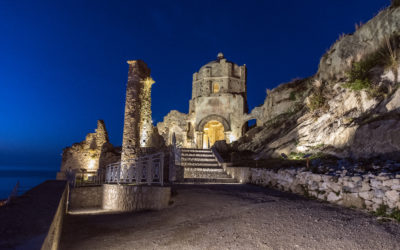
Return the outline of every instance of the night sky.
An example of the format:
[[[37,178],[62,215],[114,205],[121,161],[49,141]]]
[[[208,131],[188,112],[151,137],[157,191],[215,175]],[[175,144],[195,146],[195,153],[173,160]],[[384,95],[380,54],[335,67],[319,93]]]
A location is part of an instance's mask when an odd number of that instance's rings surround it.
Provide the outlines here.
[[[126,59],[143,59],[152,70],[152,76],[156,82],[153,86],[152,99],[153,119],[156,125],[171,109],[188,112],[188,102],[191,97],[192,75],[203,65],[216,58],[218,52],[223,52],[227,59],[241,65],[246,64],[248,71],[248,101],[250,110],[264,102],[267,88],[271,89],[294,78],[311,76],[317,71],[319,59],[337,39],[341,33],[352,33],[356,23],[366,22],[389,4],[390,0],[356,0],[216,1],[53,1],[0,0],[0,165],[50,166],[60,168],[62,148],[83,140],[86,134],[94,131],[97,119],[104,119],[112,143],[120,146],[122,142],[123,116],[128,65]]]

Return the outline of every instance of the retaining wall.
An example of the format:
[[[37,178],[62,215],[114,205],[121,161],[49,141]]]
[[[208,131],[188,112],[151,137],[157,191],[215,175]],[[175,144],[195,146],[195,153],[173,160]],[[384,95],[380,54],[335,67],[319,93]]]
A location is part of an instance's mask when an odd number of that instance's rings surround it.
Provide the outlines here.
[[[103,184],[103,209],[115,211],[129,211],[152,210],[159,210],[168,207],[171,195],[171,189],[170,187],[135,185],[125,185],[107,184]]]
[[[236,167],[232,167],[224,162],[223,167],[226,172],[241,183],[248,183],[276,188],[282,190],[291,192],[350,207],[355,207],[367,209],[369,211],[376,211],[382,204],[390,209],[400,209],[400,174],[394,174],[382,173],[378,175],[370,174],[363,174],[351,176],[346,176],[346,170],[334,175],[315,174],[302,168],[296,169],[281,169],[276,171],[272,170],[258,168]]]
[[[103,188],[100,184],[99,186],[79,187],[71,189],[71,192],[69,202],[69,209],[90,208],[101,207],[102,205]]]
[[[9,204],[0,207],[0,249],[58,249],[59,241],[61,233],[63,219],[66,209],[66,203],[68,195],[68,187],[65,181],[45,181],[39,185],[26,192],[26,193],[11,200]]]
[[[171,188],[162,186],[130,185],[106,184],[101,185],[103,186],[81,187],[75,188],[71,190],[69,209],[94,208],[101,208],[105,210],[116,211],[129,211],[152,210],[159,210],[167,207],[169,203],[171,195]]]

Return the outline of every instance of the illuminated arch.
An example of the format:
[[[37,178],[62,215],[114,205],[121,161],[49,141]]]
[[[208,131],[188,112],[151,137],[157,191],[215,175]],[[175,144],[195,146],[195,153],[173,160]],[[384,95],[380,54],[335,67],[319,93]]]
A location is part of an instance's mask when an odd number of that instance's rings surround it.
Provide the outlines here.
[[[231,131],[230,125],[228,121],[223,117],[218,115],[210,115],[204,118],[198,123],[196,127],[196,131],[203,131],[205,125],[210,121],[217,121],[221,123],[224,127],[224,131],[227,132]]]

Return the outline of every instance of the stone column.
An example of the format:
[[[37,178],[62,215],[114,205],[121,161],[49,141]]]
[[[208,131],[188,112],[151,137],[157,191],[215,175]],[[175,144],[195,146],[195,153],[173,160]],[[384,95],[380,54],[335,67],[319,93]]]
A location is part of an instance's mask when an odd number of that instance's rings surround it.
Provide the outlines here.
[[[139,152],[140,142],[141,102],[140,98],[142,89],[142,81],[150,77],[150,70],[147,66],[146,63],[140,60],[136,60],[132,61],[126,61],[129,65],[128,79],[126,91],[125,114],[124,122],[123,137],[121,159],[121,164],[125,164],[131,159],[136,158]]]
[[[196,138],[197,136],[196,140],[197,138],[196,142],[197,146],[198,149],[202,149],[203,147],[203,134],[205,133],[201,132],[196,132]]]
[[[152,135],[153,129],[152,119],[151,102],[151,88],[153,83],[154,85],[155,81],[150,77],[148,77],[141,81],[142,85],[140,96],[141,103],[140,118],[140,146],[143,147],[147,147],[151,146],[151,142],[150,140]]]
[[[225,138],[225,139],[228,144],[232,142],[231,139],[231,131],[226,131],[224,132]]]

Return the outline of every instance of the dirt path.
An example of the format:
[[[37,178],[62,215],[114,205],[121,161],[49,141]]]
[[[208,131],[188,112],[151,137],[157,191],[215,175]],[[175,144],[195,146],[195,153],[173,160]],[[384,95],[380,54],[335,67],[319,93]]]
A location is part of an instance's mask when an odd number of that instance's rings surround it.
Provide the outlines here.
[[[380,222],[375,218],[364,213],[321,202],[309,200],[298,196],[269,189],[246,185],[206,185],[198,186],[183,185],[175,187],[177,194],[173,197],[174,203],[170,208],[160,211],[152,211],[136,213],[91,215],[68,215],[65,221],[60,249],[214,249],[396,249],[400,249],[400,224],[393,222]]]

